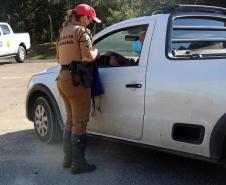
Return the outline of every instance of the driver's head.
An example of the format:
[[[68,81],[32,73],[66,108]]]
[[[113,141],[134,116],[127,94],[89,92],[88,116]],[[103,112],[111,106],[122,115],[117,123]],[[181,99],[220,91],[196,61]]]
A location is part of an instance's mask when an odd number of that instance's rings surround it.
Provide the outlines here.
[[[139,36],[139,40],[143,43],[145,38],[146,32],[144,32]]]

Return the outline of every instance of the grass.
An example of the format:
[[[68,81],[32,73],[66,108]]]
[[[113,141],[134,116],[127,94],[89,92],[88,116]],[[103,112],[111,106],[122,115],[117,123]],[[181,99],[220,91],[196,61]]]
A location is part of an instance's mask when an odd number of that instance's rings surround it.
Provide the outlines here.
[[[12,59],[12,57],[8,57],[10,58],[0,58],[0,62],[10,62]]]
[[[42,60],[55,59],[56,57],[56,47],[55,49],[56,42],[52,42],[50,43],[36,44],[32,44],[30,49],[28,51],[28,58],[32,60]]]

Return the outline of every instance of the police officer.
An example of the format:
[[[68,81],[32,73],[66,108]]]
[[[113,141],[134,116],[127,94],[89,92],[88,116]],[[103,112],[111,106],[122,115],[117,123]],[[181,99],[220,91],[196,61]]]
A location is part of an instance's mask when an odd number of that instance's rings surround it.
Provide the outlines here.
[[[102,22],[96,17],[95,10],[90,6],[86,4],[81,4],[76,6],[74,10],[68,10],[63,26],[60,30],[57,42],[57,61],[61,66],[61,70],[57,78],[57,86],[60,94],[64,101],[67,113],[67,118],[64,124],[63,139],[64,160],[63,165],[64,168],[71,168],[72,174],[84,173],[96,170],[96,166],[88,164],[85,158],[86,138],[86,128],[89,120],[91,101],[91,89],[89,85],[90,79],[90,65],[99,55],[99,50],[92,47],[92,38],[90,30],[86,28],[94,21],[98,23]],[[86,79],[82,79],[85,74]],[[80,67],[83,71],[81,74]]]

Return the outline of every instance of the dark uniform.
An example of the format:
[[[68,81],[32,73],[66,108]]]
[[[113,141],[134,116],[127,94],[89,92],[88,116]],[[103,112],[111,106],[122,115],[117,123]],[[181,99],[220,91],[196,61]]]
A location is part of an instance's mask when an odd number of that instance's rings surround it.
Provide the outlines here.
[[[85,87],[81,78],[80,74],[73,74],[73,72],[69,65],[73,62],[76,66],[76,63],[83,65],[81,63],[91,63],[93,58],[92,53],[92,37],[90,31],[86,28],[82,26],[78,22],[74,25],[70,25],[62,28],[59,35],[57,47],[57,61],[62,67],[57,79],[57,84],[58,90],[60,94],[64,101],[67,113],[67,117],[66,121],[64,125],[63,142],[64,154],[65,152],[63,165],[66,169],[70,167],[73,174],[86,172],[95,170],[97,168],[93,165],[89,165],[85,158],[86,134],[86,130],[87,124],[89,120],[91,101],[91,88]]]

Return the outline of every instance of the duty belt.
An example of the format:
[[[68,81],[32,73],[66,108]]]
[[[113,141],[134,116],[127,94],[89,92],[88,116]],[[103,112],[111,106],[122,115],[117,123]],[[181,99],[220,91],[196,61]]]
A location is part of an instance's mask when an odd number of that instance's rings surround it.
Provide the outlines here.
[[[92,75],[92,63],[85,64],[81,62],[77,61],[73,61],[71,64],[63,65],[61,65],[61,70],[69,70],[72,76],[72,80],[75,87],[76,86],[80,85],[80,82],[82,82],[83,86],[87,88],[89,88],[91,87]]]
[[[61,70],[70,70],[70,65],[61,65]]]

